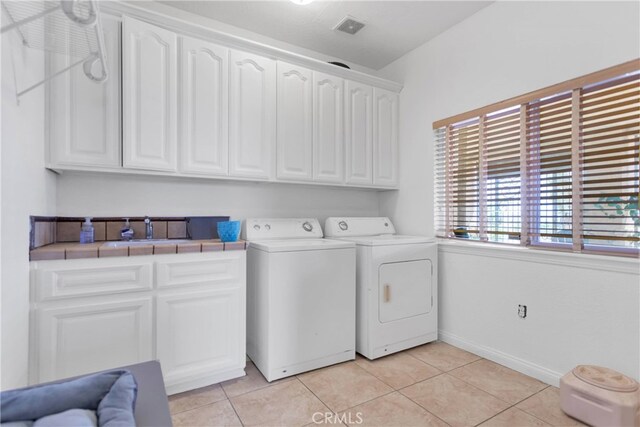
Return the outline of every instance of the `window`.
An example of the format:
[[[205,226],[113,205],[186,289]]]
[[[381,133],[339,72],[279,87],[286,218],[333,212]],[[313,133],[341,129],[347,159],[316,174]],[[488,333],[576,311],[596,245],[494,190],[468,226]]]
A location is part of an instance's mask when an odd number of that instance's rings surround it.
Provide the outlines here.
[[[638,208],[640,159],[640,59],[529,94],[434,123],[436,133],[435,188],[436,234],[442,237],[586,252],[637,256],[640,248],[640,212]]]

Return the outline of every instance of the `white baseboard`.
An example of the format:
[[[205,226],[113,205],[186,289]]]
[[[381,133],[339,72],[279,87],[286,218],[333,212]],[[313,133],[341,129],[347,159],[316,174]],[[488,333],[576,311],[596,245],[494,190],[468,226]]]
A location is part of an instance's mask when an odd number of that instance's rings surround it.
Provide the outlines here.
[[[445,331],[439,330],[439,339],[447,343],[468,351],[487,359],[537,379],[547,384],[558,387],[562,374],[511,355],[502,352],[470,341]]]
[[[165,388],[167,396],[215,384],[229,380],[245,376],[246,374],[244,368],[240,368],[211,375],[205,375],[178,381],[165,378]]]

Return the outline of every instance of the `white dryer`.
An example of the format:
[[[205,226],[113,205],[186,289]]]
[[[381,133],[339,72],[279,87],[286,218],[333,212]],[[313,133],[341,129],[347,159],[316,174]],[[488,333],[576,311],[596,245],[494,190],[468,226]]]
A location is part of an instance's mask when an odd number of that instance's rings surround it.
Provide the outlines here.
[[[396,235],[394,226],[387,217],[368,218],[328,218],[325,223],[325,235],[330,238],[357,243],[357,275],[356,351],[366,357],[372,359],[437,340],[437,242],[432,238],[413,236]]]
[[[249,243],[247,254],[247,354],[266,378],[271,381],[333,364],[355,359],[355,285],[356,251],[354,242],[324,239],[318,219],[246,219],[242,235]]]

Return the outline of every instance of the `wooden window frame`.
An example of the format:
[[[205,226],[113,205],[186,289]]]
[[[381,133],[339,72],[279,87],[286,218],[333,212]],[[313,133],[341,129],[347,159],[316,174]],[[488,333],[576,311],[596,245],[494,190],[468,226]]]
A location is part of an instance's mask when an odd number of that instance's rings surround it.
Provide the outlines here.
[[[479,128],[478,155],[478,238],[471,240],[483,242],[489,241],[487,234],[487,180],[488,174],[487,143],[485,139],[485,122],[491,114],[504,110],[519,108],[520,178],[520,245],[545,249],[569,250],[578,253],[594,253],[612,255],[637,257],[640,253],[640,248],[619,247],[605,245],[599,250],[584,244],[585,230],[590,231],[583,223],[583,177],[583,153],[581,105],[583,88],[617,78],[624,75],[640,71],[640,58],[574,79],[440,120],[433,123],[433,128],[444,132],[444,182],[435,182],[445,194],[444,238],[456,238],[453,227],[449,201],[451,196],[452,176],[449,153],[452,148],[451,131],[455,126],[465,122],[477,120]],[[529,168],[532,163],[531,150],[539,149],[539,143],[530,143],[530,135],[527,135],[527,127],[530,122],[529,105],[563,93],[568,97],[570,102],[565,106],[560,106],[561,113],[551,112],[551,124],[556,120],[554,114],[561,116],[557,121],[570,120],[570,124],[560,124],[559,131],[566,135],[561,142],[565,147],[558,150],[569,150],[558,160],[554,159],[552,154],[550,167],[547,159],[546,168],[555,168],[554,162],[560,162],[559,169],[566,169],[566,184],[560,181],[559,187],[570,185],[571,203],[567,202],[563,205],[571,215],[570,222],[568,216],[563,217],[568,219],[559,223],[571,226],[571,243],[538,241],[540,233],[535,231],[540,224],[539,215],[535,210],[539,202],[535,204],[536,193],[540,198],[540,183],[541,171],[534,172]],[[637,197],[640,201],[640,187]],[[546,125],[553,130],[553,125]],[[640,155],[638,161],[640,170]]]

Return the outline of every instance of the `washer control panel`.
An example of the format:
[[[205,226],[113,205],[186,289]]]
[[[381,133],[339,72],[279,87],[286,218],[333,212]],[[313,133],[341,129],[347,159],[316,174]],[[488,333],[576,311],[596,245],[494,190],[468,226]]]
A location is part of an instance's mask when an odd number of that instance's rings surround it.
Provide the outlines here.
[[[345,237],[368,236],[391,234],[395,234],[395,228],[388,217],[329,217],[325,223],[325,235],[328,237]]]
[[[248,241],[270,239],[320,238],[324,236],[319,222],[316,218],[269,218],[265,219],[246,219],[243,228],[243,238]]]

